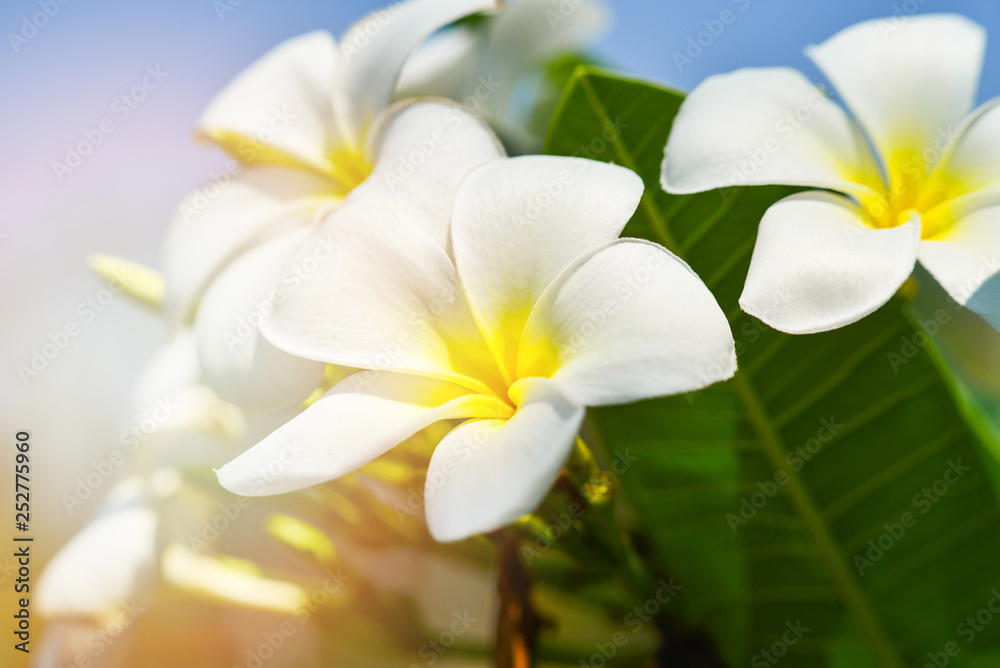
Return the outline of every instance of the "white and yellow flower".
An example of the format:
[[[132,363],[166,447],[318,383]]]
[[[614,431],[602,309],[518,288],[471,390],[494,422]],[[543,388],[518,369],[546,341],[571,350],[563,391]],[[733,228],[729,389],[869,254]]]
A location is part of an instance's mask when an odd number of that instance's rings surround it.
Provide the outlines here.
[[[327,32],[312,32],[281,44],[243,72],[214,99],[199,122],[199,134],[226,149],[233,158],[205,187],[187,196],[171,223],[165,247],[166,306],[177,322],[194,319],[205,380],[225,398],[248,408],[283,407],[298,404],[320,384],[324,365],[293,358],[274,349],[257,335],[260,321],[268,317],[274,303],[303,280],[310,267],[285,267],[285,258],[296,251],[322,218],[350,197],[389,197],[433,208],[438,201],[447,200],[460,177],[484,160],[502,155],[492,134],[454,105],[428,101],[389,106],[399,74],[410,52],[436,30],[469,14],[496,9],[496,0],[409,0],[360,19],[337,43]],[[318,238],[313,260],[323,261],[330,242]]]
[[[483,116],[513,150],[522,153],[539,149],[545,137],[536,136],[531,125],[533,104],[560,92],[547,90],[543,67],[560,57],[578,54],[603,35],[610,23],[610,9],[598,0],[571,2],[564,0],[509,0],[498,13],[474,25],[459,24],[441,33],[415,52],[404,67],[397,93],[401,98],[423,95],[441,96],[459,102],[467,109]]]
[[[241,495],[277,494],[304,488],[352,472],[438,420],[467,420],[442,439],[430,461],[424,497],[429,528],[443,542],[497,529],[532,511],[544,496],[574,444],[586,407],[615,404],[694,390],[731,376],[736,366],[734,343],[726,318],[708,289],[686,265],[659,245],[618,236],[641,200],[643,182],[628,169],[580,159],[534,156],[491,162],[467,176],[456,193],[450,227],[414,224],[412,211],[402,211],[390,200],[359,199],[344,204],[318,232],[336,224],[337,256],[279,307],[263,332],[280,350],[309,359],[363,370],[338,383],[311,407],[217,472],[222,486]]]
[[[998,306],[973,297],[982,283],[1000,269],[1000,107],[995,100],[971,112],[985,49],[985,30],[958,15],[922,15],[899,22],[887,19],[863,22],[846,29],[806,52],[837,90],[853,114],[853,118],[798,72],[787,68],[745,69],[707,79],[683,102],[666,148],[662,182],[668,192],[681,194],[739,185],[781,184],[819,188],[779,200],[763,217],[740,304],[746,312],[787,333],[809,333],[830,330],[856,321],[885,304],[908,277],[918,259],[955,300],[982,313]]]

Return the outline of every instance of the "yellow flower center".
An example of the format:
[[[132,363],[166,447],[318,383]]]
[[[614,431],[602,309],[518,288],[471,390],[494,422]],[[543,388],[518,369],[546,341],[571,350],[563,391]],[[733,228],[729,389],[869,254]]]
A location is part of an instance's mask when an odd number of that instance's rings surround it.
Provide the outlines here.
[[[360,152],[352,149],[342,149],[332,154],[329,159],[332,167],[332,174],[337,183],[337,192],[342,197],[364,182],[372,173],[373,167]]]
[[[928,173],[927,163],[917,151],[900,151],[892,157],[887,166],[889,186],[874,187],[879,194],[860,203],[868,217],[869,224],[877,228],[892,228],[904,224],[915,214],[920,217],[923,239],[938,239],[946,233],[955,220],[950,204],[967,190],[961,182],[945,173],[943,169],[935,169]]]
[[[308,161],[284,151],[270,142],[262,139],[223,129],[213,129],[204,131],[207,136],[230,152],[234,157],[246,164],[260,164],[301,169],[320,174],[330,180],[329,187],[322,192],[314,194],[319,200],[332,199],[341,200],[371,175],[374,166],[367,161],[359,149],[351,148],[343,148],[330,152],[322,159]]]

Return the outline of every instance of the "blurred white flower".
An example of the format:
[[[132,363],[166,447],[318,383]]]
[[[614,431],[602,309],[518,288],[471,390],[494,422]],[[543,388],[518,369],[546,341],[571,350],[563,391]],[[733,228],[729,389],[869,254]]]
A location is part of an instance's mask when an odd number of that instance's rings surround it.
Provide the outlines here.
[[[957,302],[981,312],[999,306],[971,299],[986,279],[1000,271],[1000,107],[995,99],[971,113],[985,48],[985,32],[980,26],[958,15],[923,15],[896,22],[885,19],[866,21],[845,29],[806,53],[839,91],[857,123],[798,72],[787,68],[746,69],[709,78],[694,90],[681,107],[667,145],[662,180],[668,193],[690,193],[737,185],[782,184],[823,188],[787,197],[771,207],[762,220],[741,302],[744,311],[789,334],[825,331],[857,321],[886,303],[911,273],[918,259]]]
[[[564,0],[511,0],[496,14],[474,25],[459,24],[441,33],[415,52],[407,62],[399,82],[397,99],[423,95],[442,96],[462,103],[465,108],[482,115],[515,152],[527,152],[539,149],[543,138],[534,135],[530,128],[532,103],[545,96],[544,67],[559,57],[577,55],[602,36],[610,25],[610,9],[598,0],[571,2]]]
[[[40,614],[51,617],[89,616],[97,620],[118,610],[138,593],[142,574],[155,566],[158,523],[157,499],[171,496],[177,487],[175,466],[189,465],[210,456],[207,451],[212,444],[220,445],[240,436],[244,429],[244,418],[234,407],[221,400],[199,382],[193,335],[183,330],[151,359],[137,383],[134,403],[143,417],[151,405],[167,406],[153,428],[143,433],[142,452],[129,452],[124,466],[129,472],[108,494],[99,514],[64,546],[47,567],[39,584],[38,601]],[[187,441],[199,447],[192,449],[182,447]],[[216,459],[224,451],[219,447],[214,452]]]
[[[657,244],[618,237],[644,192],[641,178],[625,168],[580,159],[533,156],[493,162],[468,175],[456,193],[450,228],[413,224],[412,215],[394,215],[391,201],[367,199],[343,206],[319,231],[338,225],[337,260],[322,264],[314,277],[279,307],[263,329],[272,343],[294,355],[364,370],[343,380],[301,414],[217,472],[222,485],[235,493],[255,496],[292,491],[342,476],[364,465],[439,419],[469,419],[445,436],[431,457],[424,496],[428,523],[434,537],[446,542],[499,528],[535,509],[572,449],[586,407],[622,403],[698,389],[733,375],[736,365],[734,342],[726,318],[708,289],[685,264]]]
[[[155,540],[158,518],[147,502],[142,480],[132,477],[121,481],[107,496],[100,514],[60,550],[47,566],[39,583],[37,597],[38,612],[45,617],[88,617],[99,623],[116,613],[136,596],[139,582],[144,572],[148,574],[155,562]]]
[[[329,241],[318,238],[312,259],[282,275],[284,257],[296,249],[326,212],[338,206],[374,173],[386,179],[378,196],[435,198],[435,187],[419,190],[398,183],[416,167],[429,171],[444,185],[477,162],[459,167],[457,155],[465,155],[464,112],[433,103],[387,108],[400,71],[410,52],[436,30],[469,14],[496,8],[495,0],[408,0],[366,16],[349,29],[338,44],[327,32],[313,32],[281,44],[243,72],[214,99],[199,122],[199,132],[231,153],[228,171],[215,176],[214,182],[186,197],[168,230],[164,259],[167,308],[177,322],[194,318],[205,380],[225,398],[248,408],[282,408],[297,404],[319,386],[325,366],[281,354],[257,336],[257,328],[283,294],[274,290],[276,280],[284,278],[282,290],[293,288],[329,251]],[[396,182],[389,179],[388,169],[398,170]]]

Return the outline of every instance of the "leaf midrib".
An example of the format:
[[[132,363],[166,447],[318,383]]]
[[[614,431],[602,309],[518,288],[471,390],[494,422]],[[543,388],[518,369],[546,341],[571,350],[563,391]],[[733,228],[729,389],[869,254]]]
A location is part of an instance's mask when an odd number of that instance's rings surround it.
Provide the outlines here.
[[[756,389],[745,373],[738,373],[729,381],[751,424],[765,453],[775,468],[785,472],[789,480],[786,486],[794,506],[829,573],[845,606],[854,618],[880,666],[887,668],[906,668],[896,647],[887,634],[867,594],[852,574],[802,477],[784,461],[786,448],[775,423],[768,413]],[[648,192],[644,192],[640,205],[652,224],[653,229],[662,244],[679,255],[680,248]],[[601,102],[588,76],[589,70],[582,66],[574,75],[599,119],[609,117],[608,111]],[[615,135],[611,143],[623,166],[639,172],[636,159],[623,143],[620,135]]]
[[[818,554],[827,567],[843,598],[845,604],[857,621],[859,628],[882,665],[888,668],[905,668],[902,660],[882,626],[866,594],[851,573],[837,547],[836,542],[798,472],[784,461],[786,448],[773,422],[767,413],[754,387],[744,374],[738,373],[730,382],[740,402],[744,407],[748,418],[758,437],[762,447],[776,469],[784,471],[788,477],[788,483],[785,487],[808,532],[816,545]]]

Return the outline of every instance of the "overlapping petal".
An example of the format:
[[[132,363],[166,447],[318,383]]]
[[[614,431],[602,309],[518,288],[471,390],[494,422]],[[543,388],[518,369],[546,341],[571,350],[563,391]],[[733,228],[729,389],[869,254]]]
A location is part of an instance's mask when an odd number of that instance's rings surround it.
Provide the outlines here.
[[[316,31],[284,41],[242,72],[215,97],[200,119],[198,126],[201,133],[227,148],[231,154],[243,161],[305,166],[328,177],[334,177],[335,170],[329,156],[346,141],[334,121],[331,91],[341,56],[332,36],[325,32]]]
[[[542,379],[532,379],[530,383],[522,384],[518,411],[508,420],[474,420],[461,425],[448,434],[436,448],[429,465],[424,497],[429,530],[436,539],[443,542],[459,540],[475,534],[493,531],[516,520],[535,509],[544,497],[572,449],[584,415],[583,408],[567,400],[552,382]]]
[[[539,297],[559,274],[582,255],[617,238],[635,210],[643,194],[643,182],[634,172],[618,166],[580,159],[539,156],[529,156],[492,163],[469,175],[456,194],[452,225],[453,250],[463,286],[482,331],[500,362],[508,382],[516,376],[517,352],[526,322]]]
[[[272,316],[277,305],[292,294],[297,276],[293,273],[282,276],[290,258],[302,246],[312,230],[308,225],[301,225],[272,235],[268,240],[249,250],[229,265],[213,282],[205,294],[195,322],[200,364],[206,381],[222,398],[248,409],[282,409],[300,403],[319,386],[325,367],[323,363],[291,355],[276,348],[259,334],[259,326]],[[305,245],[306,255],[319,263],[323,248],[315,242]]]
[[[962,15],[934,14],[895,19],[878,19],[861,22],[843,30],[821,44],[807,49],[807,54],[826,75],[874,142],[891,174],[901,169],[901,165],[914,159],[921,160],[923,152],[941,138],[948,142],[973,106],[985,49],[985,30]]]
[[[188,195],[179,207],[171,222],[166,236],[163,260],[166,289],[165,302],[168,311],[178,319],[186,318],[210,281],[237,255],[263,240],[273,231],[287,225],[299,224],[311,217],[321,203],[317,196],[329,190],[326,180],[305,170],[258,166],[209,184]]]
[[[297,490],[336,478],[358,469],[422,429],[439,420],[457,418],[507,418],[513,409],[499,400],[469,393],[468,389],[451,383],[419,376],[369,371],[348,376],[307,409],[217,472],[220,484],[234,493],[249,496],[273,495]]]
[[[813,333],[833,329],[856,321],[885,304],[913,271],[920,241],[921,227],[918,215],[896,228],[878,229],[867,226],[862,212],[847,199],[830,193],[808,192],[785,198],[768,209],[762,220],[740,304],[743,310],[775,328],[791,334]]]
[[[450,257],[424,228],[431,225],[418,210],[389,199],[359,198],[344,204],[317,232],[330,238],[330,259],[317,265],[290,297],[261,328],[264,334],[278,347],[295,355],[350,367],[413,373],[449,380],[486,393],[497,391],[499,374],[479,364],[490,356],[473,320]],[[497,383],[484,384],[483,379],[497,378]]]
[[[665,152],[662,176],[662,186],[670,193],[691,193],[732,186],[779,184],[826,188],[850,194],[861,200],[872,199],[883,187],[878,167],[863,137],[844,111],[798,71],[785,68],[741,69],[708,78],[687,97],[675,119]]]
[[[53,617],[101,617],[116,612],[125,603],[133,599],[144,570],[152,567],[158,521],[157,514],[146,504],[141,481],[129,477],[117,484],[109,494],[101,514],[87,525],[58,552],[48,565],[38,584],[36,603],[41,614]]]
[[[1000,313],[1000,304],[982,300],[970,301],[989,279],[1000,271],[1000,205],[976,210],[957,221],[943,234],[936,238],[921,243],[918,255],[920,262],[934,277],[957,303],[968,306],[984,314]]]
[[[943,221],[942,229],[977,209],[1000,204],[1000,162],[995,157],[1000,154],[1000,99],[995,99],[983,105],[965,120],[953,137],[939,138],[930,149],[931,153],[943,155],[930,180],[935,196],[945,200],[930,213]]]
[[[464,110],[461,106],[446,100],[424,101],[403,103],[388,112],[378,130],[379,143],[375,170],[369,179],[355,190],[352,199],[376,197],[404,201],[426,214],[424,222],[432,224],[425,228],[443,249],[449,246],[450,219],[455,193],[461,181],[477,167],[505,157],[505,152],[497,137],[480,118]]]
[[[687,265],[659,245],[630,239],[616,242],[588,256],[565,272],[543,295],[527,323],[518,361],[518,377],[550,376],[567,398],[580,405],[592,406],[623,403],[699,389],[732,376],[736,369],[735,345],[727,319],[709,289]]]
[[[379,112],[388,105],[404,64],[410,53],[436,31],[459,19],[474,13],[497,9],[497,0],[410,0],[371,14],[354,24],[341,38],[341,61],[337,71],[337,79],[333,97],[333,105],[344,136],[356,141],[366,135]],[[355,150],[364,150],[364,145],[354,145]]]

